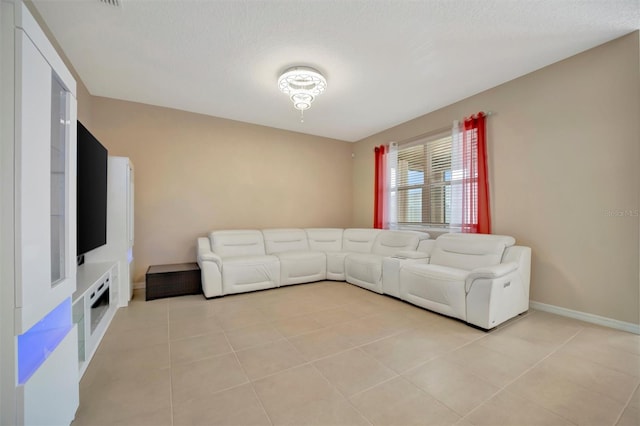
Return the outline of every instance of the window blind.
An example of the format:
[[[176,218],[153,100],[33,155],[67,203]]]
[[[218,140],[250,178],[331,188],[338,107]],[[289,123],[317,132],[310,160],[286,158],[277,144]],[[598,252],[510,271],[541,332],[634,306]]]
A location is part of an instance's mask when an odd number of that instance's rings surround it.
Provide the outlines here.
[[[399,146],[397,156],[398,161],[397,172],[397,195],[398,223],[410,225],[445,226],[449,223],[451,212],[451,162],[452,140],[451,134],[447,132],[421,141],[417,141],[405,146]]]

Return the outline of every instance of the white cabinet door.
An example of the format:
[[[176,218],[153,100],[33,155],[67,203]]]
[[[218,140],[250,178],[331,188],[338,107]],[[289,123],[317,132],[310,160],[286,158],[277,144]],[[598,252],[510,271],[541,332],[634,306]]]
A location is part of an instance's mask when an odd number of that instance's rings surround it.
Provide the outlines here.
[[[70,190],[75,183],[75,145],[71,128],[71,119],[75,120],[75,98],[66,92],[62,96],[63,106],[52,94],[56,86],[64,90],[48,62],[24,32],[20,30],[16,32],[17,65],[16,104],[17,122],[15,151],[16,215],[16,328],[19,334],[26,331],[73,293],[75,286],[75,271],[72,251],[75,249],[75,216],[75,191]],[[62,143],[53,144],[61,149],[52,149],[53,134],[63,138]]]

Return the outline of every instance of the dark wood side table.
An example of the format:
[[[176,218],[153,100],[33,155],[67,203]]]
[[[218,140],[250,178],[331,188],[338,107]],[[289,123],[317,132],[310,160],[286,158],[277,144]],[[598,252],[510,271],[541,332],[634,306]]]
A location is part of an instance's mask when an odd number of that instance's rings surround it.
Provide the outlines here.
[[[200,267],[195,263],[182,263],[180,264],[158,265],[153,265],[149,267],[146,273],[146,301],[160,298],[196,294],[202,294],[201,277]]]

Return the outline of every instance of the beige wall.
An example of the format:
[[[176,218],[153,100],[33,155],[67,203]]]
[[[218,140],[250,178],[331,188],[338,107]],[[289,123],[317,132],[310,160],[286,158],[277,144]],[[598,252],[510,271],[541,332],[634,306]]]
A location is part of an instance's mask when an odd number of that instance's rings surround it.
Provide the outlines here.
[[[616,40],[355,143],[353,226],[370,226],[372,219],[373,146],[451,126],[452,121],[479,111],[494,111],[488,119],[488,144],[494,233],[514,235],[520,244],[532,246],[533,252],[531,300],[637,324],[639,323],[639,220],[638,216],[640,187],[640,97],[639,36],[636,32]],[[608,212],[622,212],[622,217],[610,216]]]
[[[142,281],[148,265],[194,261],[196,238],[216,229],[284,227],[345,227],[350,224],[352,199],[351,184],[352,159],[350,143],[164,108],[98,97],[92,97],[91,102],[92,123],[90,130],[108,149],[110,155],[129,157],[135,166],[135,281]]]
[[[77,86],[78,120],[83,123],[84,126],[91,131],[93,123],[92,116],[92,107],[93,97],[88,91],[86,87],[82,81],[76,75]]]

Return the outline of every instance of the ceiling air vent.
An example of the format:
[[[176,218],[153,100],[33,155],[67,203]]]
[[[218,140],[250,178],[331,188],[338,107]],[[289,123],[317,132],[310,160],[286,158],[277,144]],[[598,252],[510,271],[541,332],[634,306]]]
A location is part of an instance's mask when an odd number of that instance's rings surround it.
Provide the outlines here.
[[[103,4],[115,7],[120,7],[121,5],[121,0],[98,0]]]

